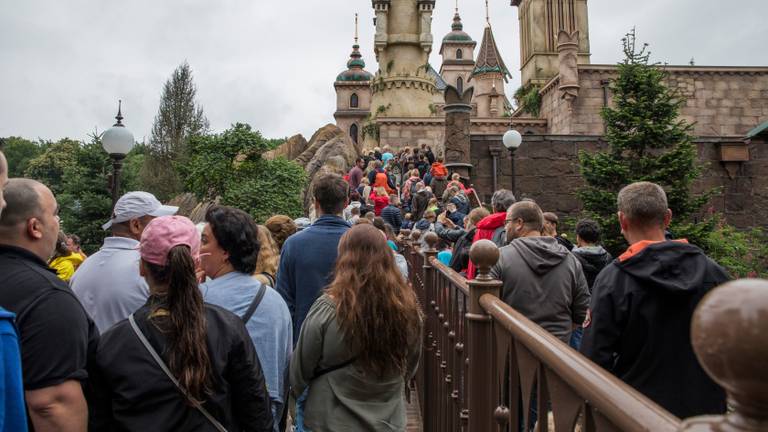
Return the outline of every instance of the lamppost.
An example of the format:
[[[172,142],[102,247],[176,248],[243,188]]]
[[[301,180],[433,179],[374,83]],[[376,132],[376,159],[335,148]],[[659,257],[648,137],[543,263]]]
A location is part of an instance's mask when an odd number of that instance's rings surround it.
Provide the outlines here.
[[[102,145],[105,150],[110,156],[113,162],[113,174],[111,183],[112,203],[113,209],[119,197],[120,177],[120,172],[122,168],[123,160],[130,151],[134,145],[134,135],[122,124],[121,101],[119,101],[119,106],[116,118],[117,122],[102,135]]]
[[[505,133],[502,138],[503,144],[508,151],[509,149],[511,156],[511,164],[512,190],[513,194],[517,195],[515,184],[515,152],[522,142],[522,135],[516,130],[511,129]]]

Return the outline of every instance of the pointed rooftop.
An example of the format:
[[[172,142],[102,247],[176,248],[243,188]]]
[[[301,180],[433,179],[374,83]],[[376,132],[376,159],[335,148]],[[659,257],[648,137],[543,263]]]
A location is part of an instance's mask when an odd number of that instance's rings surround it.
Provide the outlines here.
[[[350,59],[347,63],[347,70],[338,75],[336,81],[339,82],[360,82],[371,81],[374,75],[364,70],[366,65],[359,50],[360,47],[358,43],[358,15],[355,13],[355,40],[353,46],[353,50],[350,55]]]
[[[485,28],[484,33],[479,52],[472,75],[473,77],[479,75],[490,73],[500,73],[506,82],[511,76],[499,52],[490,24],[487,24]]]

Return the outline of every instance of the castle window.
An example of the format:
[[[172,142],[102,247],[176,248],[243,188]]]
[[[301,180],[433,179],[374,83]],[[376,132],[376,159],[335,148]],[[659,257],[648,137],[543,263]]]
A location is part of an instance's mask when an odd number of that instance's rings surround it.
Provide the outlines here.
[[[459,60],[463,59],[463,53],[462,49],[457,49],[456,54],[456,59],[460,59]]]
[[[458,77],[456,87],[460,95],[463,94],[463,79],[462,77]]]
[[[358,128],[357,124],[352,124],[349,133],[351,138],[354,143],[357,144],[358,142]]]
[[[359,99],[357,94],[355,93],[353,93],[350,98],[350,108],[358,108],[359,104]]]

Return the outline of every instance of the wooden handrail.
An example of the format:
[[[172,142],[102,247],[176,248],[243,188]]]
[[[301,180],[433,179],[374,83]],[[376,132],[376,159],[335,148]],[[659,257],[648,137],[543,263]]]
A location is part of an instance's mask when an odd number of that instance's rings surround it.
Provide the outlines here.
[[[575,351],[560,340],[509,306],[496,296],[485,294],[480,299],[481,306],[494,320],[494,325],[500,325],[552,370],[578,394],[621,430],[630,432],[639,431],[672,432],[679,430],[681,421],[646,397],[614,376],[608,373]]]
[[[430,261],[432,266],[436,268],[436,269],[443,277],[447,279],[458,288],[466,295],[470,294],[469,293],[469,288],[467,284],[467,280],[458,273],[438,260],[437,258],[432,258]]]

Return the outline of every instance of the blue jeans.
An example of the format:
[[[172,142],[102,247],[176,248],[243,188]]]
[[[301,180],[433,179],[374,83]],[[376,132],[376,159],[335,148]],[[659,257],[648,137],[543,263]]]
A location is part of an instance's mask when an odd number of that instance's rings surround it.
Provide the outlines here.
[[[304,427],[304,408],[308,394],[308,388],[296,399],[296,417],[294,420],[294,428],[295,432],[312,432]]]
[[[581,327],[577,327],[579,328],[574,329],[571,336],[570,340],[569,345],[576,350],[579,351],[581,345],[583,334],[583,328]]]

